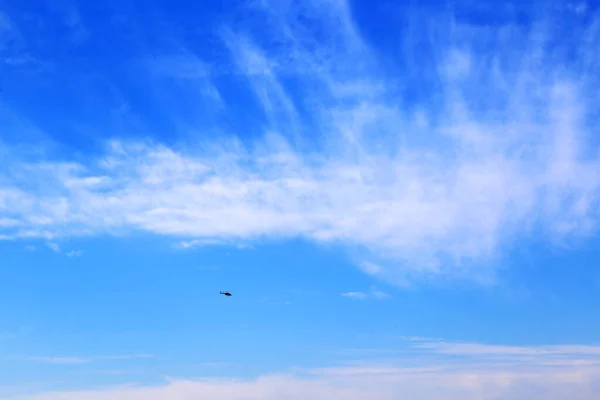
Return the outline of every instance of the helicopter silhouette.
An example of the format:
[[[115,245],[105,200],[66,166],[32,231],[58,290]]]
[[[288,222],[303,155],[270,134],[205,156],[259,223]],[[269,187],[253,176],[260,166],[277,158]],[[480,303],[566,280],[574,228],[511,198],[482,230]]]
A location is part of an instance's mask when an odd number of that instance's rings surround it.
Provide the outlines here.
[[[227,292],[221,292],[219,293],[229,297],[232,296],[231,293]]]

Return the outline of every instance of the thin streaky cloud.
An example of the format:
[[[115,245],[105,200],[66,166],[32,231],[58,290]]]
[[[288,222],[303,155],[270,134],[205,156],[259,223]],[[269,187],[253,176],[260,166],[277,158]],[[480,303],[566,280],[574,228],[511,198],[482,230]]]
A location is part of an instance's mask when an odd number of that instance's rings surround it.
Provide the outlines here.
[[[468,343],[450,343],[437,341],[426,343],[414,344],[413,347],[426,350],[430,350],[440,354],[471,355],[511,355],[515,356],[544,355],[591,355],[600,356],[600,346],[582,345],[533,346],[528,347],[524,346],[499,346]]]
[[[391,296],[387,293],[379,291],[373,291],[369,294],[374,298],[379,299],[384,299],[389,297]]]
[[[402,344],[395,348],[360,348],[344,350],[349,353],[385,356],[384,362],[389,362],[390,357],[395,358],[400,354],[405,355],[418,356],[423,360],[428,360],[433,357],[439,365],[456,364],[462,363],[466,365],[474,363],[478,365],[500,366],[510,363],[525,365],[538,365],[542,366],[559,365],[600,365],[600,345],[554,345],[520,346],[495,345],[480,343],[471,343],[449,342],[442,339],[435,339],[420,337],[402,337],[407,343]]]
[[[155,358],[155,356],[151,354],[133,354],[129,355],[123,355],[101,356],[97,356],[92,359],[105,360],[117,360],[138,359],[146,359]]]
[[[234,247],[240,250],[249,249],[253,248],[252,244],[251,244],[223,239],[206,239],[186,240],[175,243],[173,247],[181,249],[188,249],[201,247],[214,246],[227,246]]]
[[[105,360],[106,361],[145,359],[155,358],[154,356],[149,354],[133,354],[131,355],[123,355],[101,356],[79,357],[63,357],[41,356],[25,356],[13,357],[13,358],[26,361],[50,364],[82,364],[96,362]]]
[[[423,341],[427,342],[438,341],[443,341],[443,339],[441,338],[433,338],[418,336],[400,336],[399,338],[403,340],[411,341],[415,341],[419,342]]]
[[[380,299],[385,299],[391,296],[387,293],[380,291],[373,287],[368,291],[358,291],[342,293],[341,296],[357,299],[364,300],[370,298],[377,299],[382,300]]]
[[[91,362],[91,359],[87,358],[73,357],[38,357],[32,356],[22,358],[27,361],[34,362],[53,364],[82,364]]]
[[[366,293],[362,292],[345,292],[347,293],[342,293],[341,296],[347,297],[355,299],[364,299],[368,298],[368,295]]]
[[[55,243],[49,242],[50,243],[46,243],[46,246],[54,252],[57,253],[61,252],[60,251],[60,247],[59,245]]]

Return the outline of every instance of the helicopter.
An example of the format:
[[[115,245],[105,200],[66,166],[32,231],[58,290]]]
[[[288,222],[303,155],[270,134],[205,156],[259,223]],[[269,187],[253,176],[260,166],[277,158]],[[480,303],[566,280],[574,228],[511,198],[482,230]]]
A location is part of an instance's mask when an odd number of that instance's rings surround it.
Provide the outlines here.
[[[227,292],[221,292],[219,293],[229,297],[232,296],[231,293]]]

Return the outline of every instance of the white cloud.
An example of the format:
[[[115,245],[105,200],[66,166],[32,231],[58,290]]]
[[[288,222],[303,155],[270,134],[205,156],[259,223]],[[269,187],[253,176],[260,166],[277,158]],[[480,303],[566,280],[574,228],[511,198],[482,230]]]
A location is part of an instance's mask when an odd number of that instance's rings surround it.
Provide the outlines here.
[[[82,250],[73,250],[68,252],[65,254],[69,257],[78,257],[83,255],[84,251]]]
[[[348,292],[340,294],[343,296],[352,298],[357,299],[365,299],[369,296],[366,293],[362,292]]]
[[[134,354],[130,355],[99,356],[87,357],[61,357],[37,356],[15,357],[18,359],[31,362],[35,362],[51,364],[81,364],[94,362],[104,360],[118,360],[141,359],[153,358],[153,355],[145,354]]]
[[[136,359],[145,359],[154,358],[154,355],[148,354],[127,354],[125,355],[101,356],[94,357],[94,359],[113,360],[117,360]]]
[[[17,220],[12,219],[8,218],[4,218],[0,217],[0,228],[8,228],[13,227],[19,225],[19,221]]]
[[[341,296],[357,299],[363,300],[369,298],[380,299],[384,299],[390,297],[387,293],[380,291],[375,288],[371,288],[369,292],[350,292],[342,293]]]
[[[539,355],[591,355],[600,356],[600,346],[574,346],[576,345],[566,346],[562,345],[558,346],[534,346],[530,347],[518,346],[505,346],[464,343],[448,343],[439,341],[415,345],[412,347],[432,350],[440,354],[469,355],[509,355],[514,356]]]
[[[597,62],[596,37],[574,44],[581,57],[571,60],[544,51],[539,38],[554,39],[552,32],[529,32],[518,27],[481,30],[462,22],[453,27],[433,17],[431,23],[445,40],[428,42],[441,57],[436,57],[434,101],[406,105],[400,88],[419,80],[418,69],[407,71],[406,80],[381,73],[375,64],[377,52],[364,44],[344,0],[290,9],[284,15],[273,11],[276,3],[264,2],[272,28],[282,32],[280,46],[266,49],[250,36],[230,31],[223,37],[268,123],[263,136],[251,142],[242,142],[243,132],[194,145],[171,147],[151,141],[112,140],[102,155],[84,163],[66,159],[31,163],[13,153],[10,170],[0,169],[0,211],[3,215],[0,238],[22,238],[125,233],[137,230],[168,236],[188,247],[198,244],[246,241],[257,239],[303,237],[319,243],[334,243],[354,248],[364,270],[399,284],[409,277],[447,275],[486,280],[492,271],[486,267],[519,237],[539,234],[548,241],[566,241],[597,233],[600,195],[600,160],[589,119],[599,102],[589,91],[599,78],[590,66]],[[190,69],[180,69],[185,76],[205,73],[204,63],[187,54],[172,64],[159,64],[162,72],[190,59]],[[299,26],[305,13],[332,35],[312,36]],[[295,78],[302,91],[289,89],[283,79]],[[425,33],[429,27],[422,26],[414,34]]]
[[[390,297],[388,296],[390,295],[384,292],[378,291],[373,291],[369,294],[373,297],[377,299],[382,299]]]
[[[90,359],[85,358],[73,357],[39,357],[34,356],[30,357],[26,357],[25,360],[33,362],[36,362],[52,364],[81,364],[90,362]]]
[[[55,243],[50,242],[45,245],[53,251],[57,253],[61,252],[60,251],[60,247],[59,245]]]
[[[211,70],[211,66],[200,59],[190,51],[185,49],[180,49],[176,52],[158,57],[153,56],[151,60],[147,62],[151,73],[153,77],[165,77],[182,82],[184,87],[191,89],[201,94],[210,100],[213,106],[221,107],[225,105],[218,89],[209,78],[217,72]]]
[[[432,348],[428,357],[402,359],[383,362],[356,362],[326,368],[296,369],[294,374],[266,374],[254,379],[212,378],[197,380],[170,378],[166,384],[153,386],[131,385],[76,391],[51,392],[13,398],[9,400],[71,400],[121,399],[172,400],[198,398],[257,399],[328,399],[333,398],[356,399],[387,399],[504,400],[539,399],[551,400],[568,399],[595,400],[600,394],[600,353],[595,346],[550,346],[551,352],[531,352],[532,348],[508,346],[488,346],[488,352],[466,351],[463,358],[448,357]],[[472,346],[486,346],[474,344],[461,344]],[[499,353],[506,357],[497,359]]]
[[[399,338],[403,340],[414,341],[418,342],[425,341],[429,342],[436,341],[440,341],[443,339],[439,338],[433,338],[418,336],[400,336]]]
[[[175,243],[174,248],[186,249],[199,247],[214,246],[233,246],[240,250],[249,249],[254,247],[250,244],[239,242],[235,242],[231,240],[221,239],[216,239],[208,238],[206,239],[185,240]]]

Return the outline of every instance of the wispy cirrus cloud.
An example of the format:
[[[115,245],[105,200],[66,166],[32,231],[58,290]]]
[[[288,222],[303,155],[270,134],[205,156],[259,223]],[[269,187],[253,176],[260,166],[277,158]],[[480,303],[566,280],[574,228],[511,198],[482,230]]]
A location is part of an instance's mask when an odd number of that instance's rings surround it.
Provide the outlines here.
[[[155,356],[148,354],[134,354],[130,355],[99,356],[87,357],[64,357],[42,356],[27,356],[13,357],[13,358],[30,362],[34,362],[50,364],[83,364],[106,360],[119,360],[142,359],[152,358]]]
[[[307,3],[302,7],[263,2],[258,7],[270,29],[281,33],[276,44],[268,46],[254,33],[223,29],[221,37],[234,62],[223,71],[191,53],[152,65],[155,71],[180,79],[199,79],[218,93],[218,101],[226,109],[233,100],[219,91],[217,82],[227,74],[243,77],[264,120],[261,136],[247,141],[243,131],[176,147],[153,140],[111,139],[100,154],[81,162],[64,157],[35,162],[9,149],[11,169],[0,168],[0,217],[0,237],[7,239],[39,237],[49,239],[72,236],[141,231],[167,236],[189,247],[199,243],[248,242],[255,239],[304,237],[318,243],[333,243],[349,247],[369,273],[399,284],[409,277],[445,275],[486,280],[494,271],[486,267],[520,236],[533,236],[555,242],[574,240],[597,233],[600,195],[600,163],[593,114],[600,102],[591,90],[598,82],[596,46],[600,41],[593,24],[595,14],[584,20],[576,13],[568,14],[574,30],[587,39],[568,42],[575,58],[559,45],[560,32],[546,28],[559,15],[544,14],[539,25],[526,26],[510,22],[485,28],[455,16],[431,16],[431,21],[408,20],[411,36],[402,38],[404,46],[397,72],[384,72],[375,62],[381,54],[363,39],[346,1]],[[304,25],[306,20],[328,35],[316,35]],[[415,38],[424,39],[423,50],[412,48]],[[557,51],[551,51],[543,43],[557,43]]]
[[[45,245],[51,250],[56,253],[58,253],[61,251],[60,246],[56,243],[50,242]]]
[[[434,358],[439,365],[455,364],[460,365],[475,365],[499,368],[507,364],[513,364],[520,367],[531,366],[538,366],[542,367],[556,365],[568,366],[573,365],[589,365],[600,366],[600,346],[592,344],[584,345],[552,345],[512,346],[506,345],[465,342],[449,342],[440,338],[436,338],[416,337],[402,337],[404,342],[393,348],[351,349],[350,353],[370,354],[382,357],[400,360],[400,357],[411,360],[416,363]]]
[[[560,345],[554,346],[506,346],[490,345],[467,343],[449,343],[441,341],[435,342],[430,342],[414,345],[411,347],[433,351],[438,354],[459,355],[495,355],[518,356],[528,356],[532,355],[543,356],[573,356],[575,355],[600,356],[600,346],[577,346],[573,345],[569,346]]]
[[[195,239],[193,240],[185,240],[175,243],[174,246],[176,248],[183,249],[187,249],[200,247],[213,246],[234,246],[240,250],[245,249],[250,249],[254,247],[250,244],[239,241],[220,239]]]
[[[34,362],[53,364],[82,364],[90,362],[91,360],[87,358],[71,357],[46,357],[32,356],[22,358],[27,361]]]
[[[389,294],[378,290],[375,288],[371,288],[368,292],[360,291],[353,291],[342,293],[341,296],[355,299],[364,300],[369,298],[380,299],[384,299],[389,297]]]
[[[357,299],[365,299],[369,296],[365,293],[363,292],[345,292],[347,293],[342,293],[341,296]]]
[[[62,250],[59,244],[52,242],[47,242],[46,245],[49,249],[56,253],[60,253],[63,251]],[[83,250],[71,250],[64,253],[69,258],[82,256],[84,252]],[[30,251],[34,251],[36,247],[29,245],[27,247],[26,245],[26,250]]]
[[[78,257],[83,255],[84,251],[82,250],[72,250],[66,253],[67,257]]]

